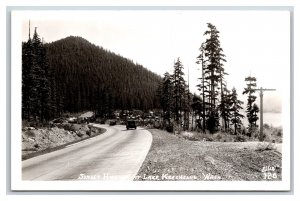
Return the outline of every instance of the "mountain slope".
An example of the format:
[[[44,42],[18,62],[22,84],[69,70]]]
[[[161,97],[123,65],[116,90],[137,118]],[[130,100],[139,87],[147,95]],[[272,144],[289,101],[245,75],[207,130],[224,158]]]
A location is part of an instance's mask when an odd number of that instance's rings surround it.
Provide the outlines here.
[[[50,69],[54,76],[57,96],[55,101],[61,106],[60,110],[64,112],[76,112],[84,110],[94,110],[100,113],[106,113],[110,110],[117,109],[133,109],[133,108],[146,110],[147,109],[158,107],[158,102],[156,98],[156,92],[158,84],[161,80],[161,77],[123,57],[95,45],[80,37],[71,36],[48,44],[46,44],[47,53]]]

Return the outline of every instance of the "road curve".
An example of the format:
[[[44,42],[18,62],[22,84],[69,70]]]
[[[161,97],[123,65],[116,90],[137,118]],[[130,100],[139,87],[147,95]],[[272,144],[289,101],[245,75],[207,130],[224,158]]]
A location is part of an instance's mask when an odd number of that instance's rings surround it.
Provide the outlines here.
[[[63,149],[43,155],[42,155],[22,161],[22,180],[41,180],[43,181],[60,180],[133,180],[142,164],[150,148],[152,141],[152,136],[150,132],[144,129],[139,127],[135,130],[126,130],[126,127],[121,125],[115,126],[100,125],[94,124],[94,126],[102,127],[108,130],[104,134],[70,145]]]

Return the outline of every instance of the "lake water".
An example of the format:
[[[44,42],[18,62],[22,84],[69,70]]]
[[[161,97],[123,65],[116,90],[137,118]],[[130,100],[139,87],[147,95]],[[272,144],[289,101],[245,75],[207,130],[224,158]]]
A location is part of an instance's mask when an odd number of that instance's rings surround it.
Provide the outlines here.
[[[280,113],[264,113],[263,116],[264,125],[266,123],[273,126],[273,127],[277,127],[282,126],[282,114]],[[248,121],[245,112],[244,114],[242,114],[246,117],[242,120],[244,125],[246,126],[248,125]],[[260,119],[257,121],[257,125],[261,124],[260,123]],[[259,114],[257,115],[260,117]]]

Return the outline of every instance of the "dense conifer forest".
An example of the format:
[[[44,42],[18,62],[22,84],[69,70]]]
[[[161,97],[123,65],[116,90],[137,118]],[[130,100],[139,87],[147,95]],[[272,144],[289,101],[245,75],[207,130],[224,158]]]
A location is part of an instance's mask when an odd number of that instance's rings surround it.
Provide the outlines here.
[[[72,37],[72,36],[46,45],[47,53],[49,61],[49,66],[54,68],[54,75],[61,89],[65,104],[64,110],[75,112],[88,109],[93,109],[98,111],[102,107],[111,104],[107,109],[139,109],[146,110],[152,108],[158,107],[158,103],[155,94],[158,84],[161,79],[159,76],[146,69],[142,66],[134,63],[130,60],[99,47],[92,44],[86,40],[80,37]]]
[[[86,110],[92,110],[99,116],[103,116],[108,115],[116,109],[135,109],[146,110],[159,107],[159,103],[157,99],[156,93],[158,85],[162,78],[154,73],[128,59],[95,45],[80,37],[76,37],[72,36],[50,43],[43,44],[38,34],[35,30],[32,40],[29,35],[28,41],[22,43],[23,78],[22,97],[22,113],[23,119],[37,121],[44,121],[61,115],[66,112],[80,112]]]

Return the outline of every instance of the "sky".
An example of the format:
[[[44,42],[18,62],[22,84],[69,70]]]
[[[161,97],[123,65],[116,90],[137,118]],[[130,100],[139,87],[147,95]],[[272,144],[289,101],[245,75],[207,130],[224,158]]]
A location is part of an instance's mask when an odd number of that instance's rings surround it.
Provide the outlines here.
[[[196,64],[196,58],[199,54],[199,47],[206,38],[203,34],[207,29],[207,23],[212,23],[218,29],[221,43],[227,61],[224,65],[225,70],[229,75],[225,76],[229,89],[236,88],[240,99],[246,103],[247,96],[241,94],[246,85],[244,78],[250,75],[257,77],[257,87],[272,88],[277,90],[264,93],[264,111],[281,112],[282,94],[287,85],[282,83],[289,83],[290,53],[290,17],[288,11],[200,11],[174,10],[172,11],[115,11],[73,12],[69,11],[43,12],[32,12],[24,18],[22,26],[22,40],[26,41],[28,37],[28,21],[31,20],[31,35],[36,26],[38,34],[47,42],[51,42],[71,35],[80,36],[95,44],[132,60],[137,63],[162,76],[166,72],[172,73],[175,59],[180,58],[184,67],[185,78],[189,81],[191,91],[199,94],[196,85],[200,83],[198,79],[201,75],[200,66]],[[256,102],[259,104],[259,94]]]

